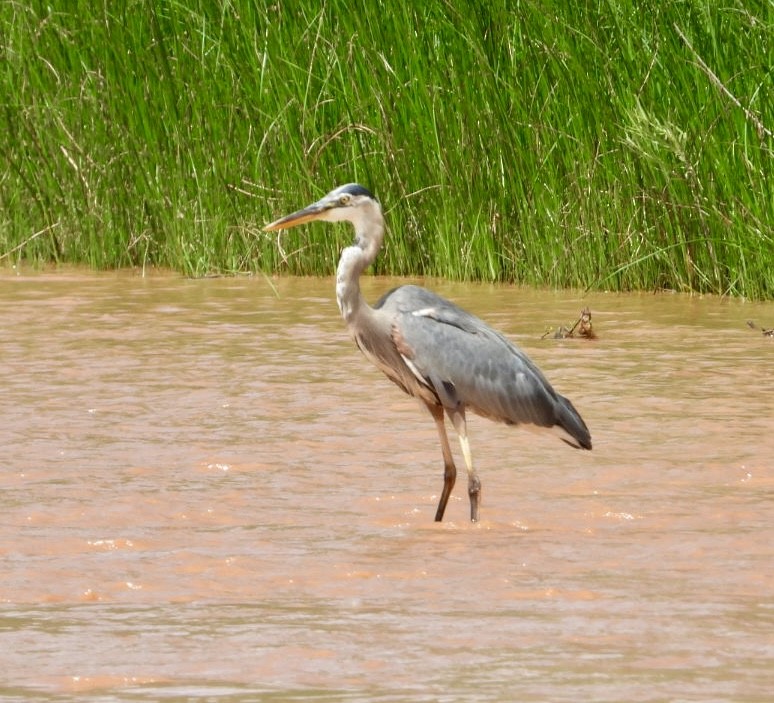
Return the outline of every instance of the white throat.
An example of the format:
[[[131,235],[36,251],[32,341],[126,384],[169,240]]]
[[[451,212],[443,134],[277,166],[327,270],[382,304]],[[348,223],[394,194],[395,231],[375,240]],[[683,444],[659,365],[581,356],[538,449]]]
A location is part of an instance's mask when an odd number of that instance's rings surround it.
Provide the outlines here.
[[[346,218],[337,214],[338,219],[346,219],[353,224],[355,231],[355,243],[342,251],[337,270],[336,293],[340,311],[348,326],[367,305],[362,298],[359,283],[359,276],[374,262],[382,243],[384,232],[384,221],[381,209],[378,203],[372,202],[345,212]]]

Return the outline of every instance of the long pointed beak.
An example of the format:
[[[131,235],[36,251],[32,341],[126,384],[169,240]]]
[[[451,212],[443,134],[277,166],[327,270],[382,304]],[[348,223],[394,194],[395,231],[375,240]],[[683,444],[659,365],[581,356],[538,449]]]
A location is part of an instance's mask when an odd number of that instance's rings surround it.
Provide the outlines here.
[[[329,208],[330,206],[322,201],[318,201],[289,215],[283,217],[265,226],[264,231],[272,231],[282,229],[286,229],[319,219]]]

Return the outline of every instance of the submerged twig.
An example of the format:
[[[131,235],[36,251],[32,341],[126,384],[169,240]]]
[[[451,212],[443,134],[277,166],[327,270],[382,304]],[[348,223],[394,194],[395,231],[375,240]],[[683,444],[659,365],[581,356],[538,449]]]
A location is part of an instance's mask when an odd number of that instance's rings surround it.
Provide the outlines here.
[[[752,329],[761,331],[764,336],[770,337],[774,337],[774,328],[762,328],[756,325],[754,321],[748,319],[747,325]]]
[[[593,329],[591,318],[591,310],[586,306],[581,312],[580,316],[570,329],[562,325],[555,332],[551,328],[540,337],[544,339],[553,333],[553,338],[560,339],[575,337],[577,332],[577,336],[589,339],[596,339],[597,336]]]

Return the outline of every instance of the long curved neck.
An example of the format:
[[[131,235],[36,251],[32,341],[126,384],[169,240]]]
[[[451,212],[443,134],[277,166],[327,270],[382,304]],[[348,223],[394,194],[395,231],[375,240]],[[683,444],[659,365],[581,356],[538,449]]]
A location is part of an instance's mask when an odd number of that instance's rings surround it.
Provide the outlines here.
[[[336,294],[340,311],[347,324],[351,326],[358,315],[367,314],[372,310],[362,297],[358,278],[374,261],[381,247],[384,233],[384,223],[380,207],[375,204],[372,210],[353,220],[355,231],[355,243],[343,250],[337,268]]]

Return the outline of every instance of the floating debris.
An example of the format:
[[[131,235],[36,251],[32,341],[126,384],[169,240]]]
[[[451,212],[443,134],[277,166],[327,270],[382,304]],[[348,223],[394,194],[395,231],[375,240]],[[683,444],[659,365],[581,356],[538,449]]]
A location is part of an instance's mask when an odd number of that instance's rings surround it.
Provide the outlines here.
[[[756,330],[760,330],[764,336],[770,337],[774,337],[774,328],[767,329],[765,328],[761,328],[756,325],[754,321],[748,319],[747,324],[749,328]]]
[[[541,340],[550,336],[555,339],[560,339],[576,337],[582,337],[588,339],[596,339],[597,336],[593,329],[591,312],[589,308],[585,307],[581,312],[579,318],[571,328],[560,326],[555,332],[552,327],[542,335]]]

